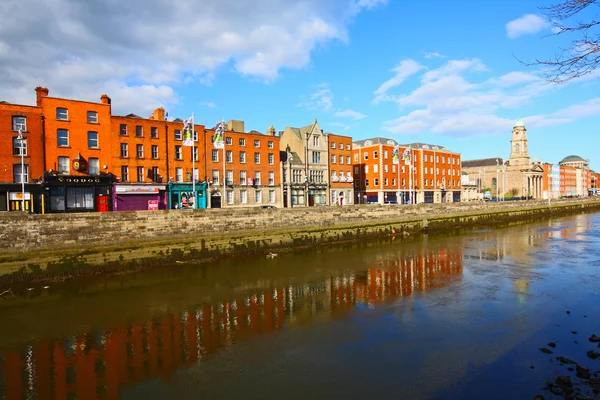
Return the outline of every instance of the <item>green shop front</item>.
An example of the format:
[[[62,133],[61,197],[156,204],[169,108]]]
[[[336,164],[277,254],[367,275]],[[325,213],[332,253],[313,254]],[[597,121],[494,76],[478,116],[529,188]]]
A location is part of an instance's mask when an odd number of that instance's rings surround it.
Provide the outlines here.
[[[169,182],[167,186],[168,194],[168,208],[171,209],[193,209],[191,208],[203,209],[207,208],[207,188],[208,186],[206,182],[198,183],[193,187],[192,183],[179,183]]]

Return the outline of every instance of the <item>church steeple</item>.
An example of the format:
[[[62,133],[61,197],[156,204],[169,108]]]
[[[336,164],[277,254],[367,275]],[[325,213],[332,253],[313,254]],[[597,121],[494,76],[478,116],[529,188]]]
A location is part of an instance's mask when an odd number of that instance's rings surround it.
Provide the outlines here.
[[[522,120],[518,119],[515,124],[512,131],[511,147],[511,151],[509,160],[511,165],[527,165],[531,164],[531,159],[529,155],[528,148],[528,144],[527,131]]]

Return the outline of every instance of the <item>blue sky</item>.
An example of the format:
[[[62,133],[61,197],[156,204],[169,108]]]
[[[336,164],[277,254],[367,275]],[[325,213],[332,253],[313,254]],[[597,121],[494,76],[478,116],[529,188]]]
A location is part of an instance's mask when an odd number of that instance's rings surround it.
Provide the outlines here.
[[[0,7],[0,42],[0,101],[33,104],[35,85],[47,86],[53,96],[98,100],[103,92],[112,97],[114,114],[135,113],[148,116],[156,106],[164,106],[172,117],[187,117],[194,112],[197,122],[212,127],[217,120],[239,119],[246,121],[246,129],[264,132],[271,123],[279,130],[307,125],[317,118],[323,130],[362,139],[375,136],[391,137],[402,143],[418,141],[446,146],[466,159],[509,156],[511,129],[516,119],[522,117],[528,130],[530,155],[554,164],[571,153],[587,158],[596,170],[594,148],[599,148],[600,102],[598,73],[561,85],[549,84],[539,77],[537,68],[522,66],[517,59],[550,58],[560,46],[567,47],[569,38],[551,36],[551,25],[543,19],[538,6],[549,5],[553,1],[353,0],[258,0],[246,3],[235,0],[182,0],[174,4],[163,0],[132,0],[117,8],[104,1],[48,0],[6,0]],[[14,12],[27,17],[21,19],[9,18]]]

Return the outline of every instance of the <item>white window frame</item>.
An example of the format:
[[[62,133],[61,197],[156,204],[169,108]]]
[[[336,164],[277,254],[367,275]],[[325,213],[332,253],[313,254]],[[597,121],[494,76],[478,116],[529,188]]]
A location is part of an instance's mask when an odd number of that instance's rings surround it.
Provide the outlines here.
[[[67,121],[68,121],[68,109],[63,107],[57,107],[56,110],[56,120]],[[63,112],[64,110],[64,114]]]
[[[100,171],[100,163],[98,158],[89,158],[88,163],[88,174],[91,175],[99,175]]]
[[[60,147],[69,147],[69,130],[67,129],[60,128],[58,129],[57,130],[57,146]],[[66,144],[61,144],[61,132],[66,132]]]
[[[98,112],[94,111],[87,111],[86,117],[87,123],[98,124]]]
[[[57,166],[58,164],[58,173],[61,174],[69,174],[70,172],[70,161],[69,157],[63,156],[59,156]]]

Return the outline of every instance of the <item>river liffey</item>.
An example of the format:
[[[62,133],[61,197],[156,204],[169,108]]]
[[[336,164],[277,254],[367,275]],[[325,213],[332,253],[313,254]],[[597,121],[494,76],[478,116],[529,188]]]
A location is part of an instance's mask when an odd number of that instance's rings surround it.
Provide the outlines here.
[[[538,394],[547,398],[562,398],[564,390],[593,398],[594,373],[600,369],[600,358],[594,359],[599,344],[589,340],[593,334],[600,335],[600,214],[585,214],[495,230],[467,231],[459,235],[433,235],[415,240],[397,238],[379,242],[320,248],[302,253],[219,261],[212,264],[179,264],[121,276],[79,279],[59,284],[15,288],[0,300],[0,399],[346,399],[363,398],[424,399],[532,399]],[[575,376],[583,368],[589,368],[590,378]],[[564,386],[546,385],[560,377]]]

